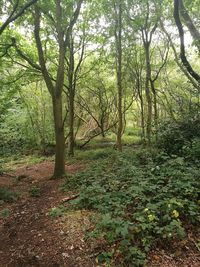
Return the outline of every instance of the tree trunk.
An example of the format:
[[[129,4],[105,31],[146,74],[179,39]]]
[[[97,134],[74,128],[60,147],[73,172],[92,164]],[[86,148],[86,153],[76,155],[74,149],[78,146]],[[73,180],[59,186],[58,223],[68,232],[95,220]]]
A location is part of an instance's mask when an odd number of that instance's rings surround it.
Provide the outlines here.
[[[60,96],[56,97],[53,97],[53,112],[54,118],[55,138],[56,142],[55,155],[55,162],[53,178],[58,178],[62,177],[65,173],[65,144],[64,129],[62,115],[62,97]]]
[[[137,89],[140,102],[141,116],[141,124],[142,132],[141,139],[144,144],[145,142],[145,125],[144,110],[144,105],[143,94],[142,89],[141,80],[139,77],[137,80]]]
[[[178,0],[174,0],[174,17],[176,25],[178,29],[180,42],[180,57],[183,64],[187,71],[198,83],[199,86],[200,84],[200,75],[193,69],[186,56],[185,46],[184,37],[185,39],[183,26],[182,24],[179,13],[180,5],[180,1]]]
[[[102,138],[105,138],[105,134],[104,127],[102,124],[101,131]]]
[[[75,146],[74,137],[74,95],[71,91],[71,94],[69,96],[69,132],[68,149],[68,155],[71,157],[75,156],[74,155],[74,144]]]
[[[118,12],[117,16],[115,37],[116,39],[116,48],[117,56],[116,54],[117,60],[117,80],[118,98],[118,125],[117,136],[116,145],[119,151],[122,151],[122,142],[123,122],[122,100],[122,4],[120,0],[118,3]]]
[[[146,81],[145,85],[147,104],[147,121],[146,132],[148,145],[151,145],[152,126],[152,102],[150,88],[151,70],[150,59],[149,44],[148,42],[145,46],[146,65]]]
[[[76,83],[74,73],[75,75],[74,56],[74,42],[73,37],[71,32],[70,38],[69,45],[68,43],[69,51],[69,61],[68,78],[69,86],[68,84],[69,102],[69,129],[68,148],[68,155],[69,157],[73,157],[74,155],[74,143],[75,145],[74,136],[74,105],[75,89]]]
[[[157,97],[156,90],[154,84],[154,83],[151,79],[151,88],[153,95],[153,100],[154,116],[155,131],[155,135],[156,141],[157,143],[158,137],[158,112],[157,101]]]
[[[122,104],[122,96],[121,81],[120,84],[118,80],[118,125],[117,136],[117,140],[116,144],[119,151],[122,151],[122,137],[123,125],[123,121]]]
[[[200,33],[192,20],[189,14],[184,5],[183,0],[179,0],[180,13],[183,18],[188,29],[190,33],[193,38],[194,42],[194,44],[197,48],[199,53],[200,53]]]
[[[144,109],[143,96],[140,101],[141,109],[141,120],[142,134],[142,142],[145,142],[145,128],[144,113]]]

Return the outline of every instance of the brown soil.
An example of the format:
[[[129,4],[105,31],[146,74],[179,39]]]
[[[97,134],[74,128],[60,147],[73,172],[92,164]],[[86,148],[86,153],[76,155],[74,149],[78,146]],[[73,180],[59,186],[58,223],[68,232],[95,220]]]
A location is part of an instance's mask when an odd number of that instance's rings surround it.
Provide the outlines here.
[[[161,244],[160,248],[155,249],[150,253],[149,258],[149,262],[148,267],[200,267],[200,250],[197,243],[197,240],[200,240],[200,232],[193,233],[196,231],[193,230],[193,232],[189,233],[190,231],[188,228],[188,234],[186,238],[185,239],[181,241],[177,241],[177,240],[172,243],[168,244]],[[163,245],[163,249],[161,248]]]
[[[17,267],[42,266],[48,267],[52,266],[65,266],[69,267],[82,266],[96,266],[95,259],[93,256],[93,251],[95,248],[92,243],[88,244],[84,241],[84,232],[85,228],[89,227],[90,221],[90,213],[85,211],[71,213],[59,218],[50,218],[49,213],[52,207],[57,207],[61,204],[63,199],[73,194],[73,192],[65,193],[58,189],[64,180],[51,180],[49,179],[53,169],[53,163],[48,161],[32,166],[21,166],[16,169],[14,175],[18,177],[18,181],[10,176],[0,177],[0,186],[8,186],[13,190],[21,193],[19,198],[15,203],[1,205],[1,210],[8,208],[10,211],[10,217],[0,219],[0,267],[12,266]],[[84,165],[70,165],[65,167],[68,173],[74,173],[84,168]],[[39,197],[31,197],[29,191],[32,186],[36,186],[40,188],[41,193]]]
[[[68,199],[76,193],[72,192],[65,193],[59,190],[60,184],[61,186],[64,180],[49,180],[53,170],[53,163],[48,161],[44,162],[30,166],[18,166],[14,172],[8,175],[0,177],[0,186],[6,186],[17,192],[21,192],[18,200],[13,203],[6,203],[0,204],[0,211],[6,208],[10,210],[10,216],[6,218],[0,218],[0,267],[29,267],[33,266],[56,267],[88,267],[99,266],[95,259],[98,252],[103,250],[104,242],[101,240],[85,240],[85,230],[92,228],[91,217],[91,212],[85,211],[69,211],[64,216],[57,218],[50,217],[49,212],[52,208],[57,207],[62,204],[64,199]],[[155,249],[149,256],[149,260],[148,267],[200,267],[200,254],[195,242],[196,237],[200,238],[200,232],[194,237],[188,234],[188,238],[169,249]],[[84,169],[84,165],[75,165],[66,165],[66,171],[71,174],[75,173]],[[29,191],[32,186],[36,186],[40,188],[41,193],[39,197],[31,197]]]

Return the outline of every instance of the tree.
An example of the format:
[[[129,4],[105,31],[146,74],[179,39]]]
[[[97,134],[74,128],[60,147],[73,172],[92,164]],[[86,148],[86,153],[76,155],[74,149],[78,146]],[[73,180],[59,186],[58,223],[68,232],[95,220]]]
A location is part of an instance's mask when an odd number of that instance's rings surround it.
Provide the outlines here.
[[[184,18],[189,29],[193,37],[196,42],[197,47],[199,48],[199,33],[196,29],[184,7],[183,2],[182,0],[174,0],[174,17],[176,25],[178,29],[180,41],[180,56],[182,63],[189,74],[200,84],[200,75],[193,69],[186,56],[185,46],[184,37],[184,32],[182,23],[180,17],[180,11]]]
[[[183,0],[179,0],[179,5],[180,13],[192,37],[193,37],[194,43],[197,48],[199,53],[200,53],[200,34],[199,30],[198,30],[189,14],[184,5]]]
[[[122,136],[128,132],[131,126],[142,134],[142,140],[150,145],[157,137],[159,122],[170,117],[174,122],[181,113],[191,110],[192,103],[198,102],[197,91],[200,87],[198,62],[195,58],[199,57],[199,37],[198,22],[194,15],[197,10],[197,4],[180,0],[174,1],[174,18],[179,31],[180,47],[180,58],[177,51],[179,47],[172,37],[177,38],[173,27],[166,28],[171,21],[173,5],[167,5],[166,1],[153,0],[133,0],[91,1],[85,2],[81,10],[83,0],[70,1],[58,0],[52,0],[48,4],[43,0],[36,2],[20,0],[1,2],[2,17],[4,21],[1,36],[1,73],[2,99],[8,99],[9,95],[6,91],[11,82],[13,91],[20,93],[21,108],[29,112],[29,121],[35,134],[35,140],[40,140],[43,147],[53,136],[46,133],[51,128],[49,120],[54,120],[55,144],[56,151],[54,177],[60,176],[64,173],[65,157],[65,145],[68,144],[68,154],[73,157],[75,144],[84,136],[84,132],[88,133],[86,143],[100,134],[103,138],[108,131],[116,133],[116,143],[118,150],[122,151]],[[35,86],[38,82],[47,89],[45,94],[38,94],[43,98],[44,113],[48,116],[47,124],[38,113],[39,102],[26,99],[30,93],[37,94]],[[194,42],[191,51],[184,42],[184,28],[190,32]],[[6,111],[6,105],[0,105],[4,117]],[[188,58],[187,50],[192,52]],[[26,11],[25,16],[20,16]],[[51,103],[45,105],[45,101]]]
[[[77,101],[76,99],[77,104],[81,109],[85,111],[84,119],[83,120],[86,125],[90,125],[90,127],[87,127],[84,136],[90,139],[95,135],[100,135],[104,138],[107,131],[116,119],[116,110],[115,106],[116,98],[114,92],[114,86],[113,82],[108,79],[111,77],[106,76],[106,74],[102,67],[98,64],[98,69],[96,68],[93,69],[88,77],[91,85],[88,85],[88,79],[81,83],[82,89],[77,96]]]
[[[26,61],[34,68],[41,72],[52,100],[55,135],[55,141],[56,145],[55,150],[55,164],[53,177],[56,178],[62,176],[65,172],[65,140],[64,131],[63,108],[62,98],[65,72],[65,60],[66,50],[69,45],[72,30],[78,18],[83,0],[79,0],[76,4],[75,7],[69,3],[63,4],[61,0],[55,0],[55,2],[48,6],[45,6],[45,2],[40,5],[36,5],[33,12],[34,20],[34,35],[39,64],[35,62],[25,54],[21,50],[16,42],[13,42],[17,52],[22,59]],[[54,44],[55,57],[54,59],[50,56],[52,43]],[[46,44],[49,42],[48,55],[47,53]],[[49,39],[49,30],[51,30],[52,37],[51,35]],[[51,65],[56,66],[56,69],[51,67]],[[45,32],[47,34],[44,42]],[[67,8],[70,8],[67,13]]]
[[[75,99],[77,83],[79,79],[79,75],[81,67],[81,65],[84,60],[85,49],[86,43],[86,37],[85,28],[87,24],[87,20],[84,16],[85,20],[76,31],[72,32],[71,31],[70,40],[68,43],[68,55],[66,56],[67,68],[67,79],[68,83],[67,87],[68,95],[67,93],[68,99],[68,108],[69,124],[68,145],[68,155],[70,156],[74,156],[75,136],[74,132],[75,114],[75,102],[74,104]],[[78,40],[75,40],[76,32],[78,36],[78,32],[79,32],[79,36]]]
[[[118,107],[118,123],[117,138],[116,145],[119,151],[122,151],[122,142],[123,122],[123,117],[122,100],[123,96],[122,79],[122,12],[123,14],[122,4],[120,0],[114,1],[115,24],[114,35],[115,33],[116,53],[116,64],[117,82],[118,102],[117,109]]]
[[[15,21],[24,14],[25,11],[29,9],[32,5],[36,3],[39,0],[31,0],[26,3],[23,3],[23,2],[19,0],[14,0],[16,1],[11,1],[10,3],[6,3],[6,1],[4,1],[1,5],[3,6],[1,7],[6,6],[7,9],[11,9],[10,13],[7,17],[3,23],[0,27],[0,35],[1,35],[9,24]]]
[[[62,112],[63,114],[62,105],[62,98],[64,79],[64,73],[65,71],[64,66],[66,50],[67,46],[69,46],[71,32],[80,12],[81,7],[83,0],[79,1],[71,19],[68,25],[63,23],[64,19],[64,10],[62,9],[61,0],[56,0],[55,7],[55,27],[57,35],[57,40],[59,49],[58,54],[58,64],[55,82],[53,83],[50,75],[47,69],[40,34],[40,27],[41,11],[38,6],[35,9],[35,19],[34,26],[35,24],[34,32],[40,66],[42,74],[49,92],[52,98],[53,111],[55,132],[56,148],[55,155],[55,160],[54,177],[58,177],[62,176],[65,172],[65,145],[64,126]]]

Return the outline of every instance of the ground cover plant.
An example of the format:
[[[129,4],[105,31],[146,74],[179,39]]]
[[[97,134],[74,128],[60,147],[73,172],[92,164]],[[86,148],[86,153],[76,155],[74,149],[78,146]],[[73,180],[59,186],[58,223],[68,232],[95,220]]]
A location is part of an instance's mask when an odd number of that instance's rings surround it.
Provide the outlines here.
[[[6,187],[0,187],[0,201],[8,202],[12,202],[16,200],[17,200],[18,196],[19,195],[15,192],[14,192],[10,189]]]
[[[64,190],[77,190],[80,194],[78,199],[72,201],[73,208],[78,209],[87,209],[96,211],[99,215],[94,229],[89,235],[98,237],[100,236],[105,238],[109,245],[106,250],[99,254],[99,261],[106,261],[113,266],[123,266],[134,262],[134,266],[143,266],[145,262],[146,256],[149,250],[163,242],[169,243],[174,240],[184,238],[187,230],[188,225],[198,225],[200,221],[200,167],[183,157],[174,156],[170,157],[166,154],[158,150],[151,151],[147,149],[140,149],[135,150],[128,148],[121,154],[112,154],[105,159],[98,160],[84,171],[74,176],[68,177],[64,186]]]

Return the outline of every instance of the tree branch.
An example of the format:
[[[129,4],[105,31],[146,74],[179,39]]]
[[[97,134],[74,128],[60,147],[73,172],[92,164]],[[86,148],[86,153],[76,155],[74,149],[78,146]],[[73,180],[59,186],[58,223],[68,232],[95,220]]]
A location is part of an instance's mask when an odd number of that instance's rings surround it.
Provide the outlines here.
[[[182,25],[179,14],[180,4],[180,0],[174,0],[174,16],[175,22],[177,26],[179,32],[180,44],[180,57],[183,64],[190,75],[200,84],[200,75],[194,71],[192,67],[187,59],[186,55],[185,54],[184,34],[183,26]]]
[[[0,31],[0,35],[1,35],[8,25],[12,22],[13,22],[21,16],[22,16],[25,11],[31,6],[37,2],[39,0],[32,0],[27,3],[16,13],[19,2],[19,0],[18,0],[14,6],[12,11],[10,15],[3,24],[2,26],[1,24]]]

